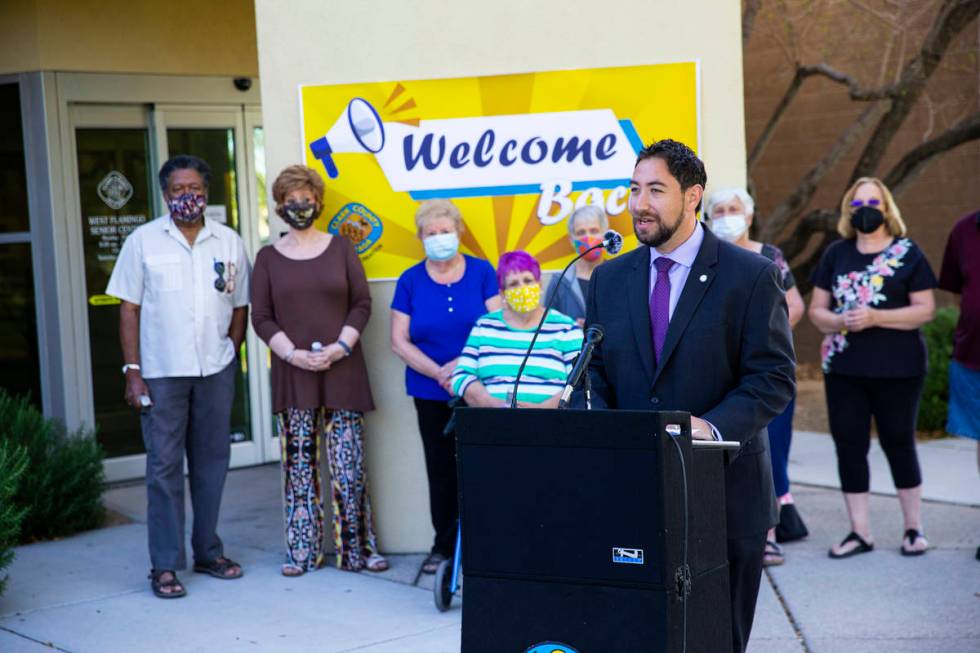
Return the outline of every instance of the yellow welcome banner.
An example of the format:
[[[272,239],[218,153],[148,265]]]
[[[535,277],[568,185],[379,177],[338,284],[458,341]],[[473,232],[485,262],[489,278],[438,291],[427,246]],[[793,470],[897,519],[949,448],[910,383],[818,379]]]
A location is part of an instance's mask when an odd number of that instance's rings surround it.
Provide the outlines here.
[[[536,256],[546,269],[560,269],[573,254],[565,222],[575,207],[591,202],[606,209],[612,227],[625,235],[627,250],[636,244],[626,206],[629,179],[637,150],[653,141],[672,137],[698,150],[698,66],[684,63],[448,79],[304,86],[300,90],[306,164],[319,170],[327,182],[324,212],[316,226],[354,241],[370,280],[393,279],[425,256],[413,222],[417,206],[425,199],[450,199],[460,208],[467,229],[461,239],[463,250],[495,264],[502,252],[521,248]]]

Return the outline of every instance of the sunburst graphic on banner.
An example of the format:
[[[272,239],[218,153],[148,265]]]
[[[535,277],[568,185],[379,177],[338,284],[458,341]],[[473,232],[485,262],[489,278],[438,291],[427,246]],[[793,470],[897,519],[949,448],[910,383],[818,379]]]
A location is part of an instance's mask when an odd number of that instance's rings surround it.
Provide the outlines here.
[[[414,127],[418,127],[420,123],[420,118],[416,117],[411,117],[405,113],[417,107],[415,99],[410,97],[406,98],[403,97],[407,87],[398,82],[395,86],[384,105],[381,113],[383,120],[386,116],[390,116],[385,122],[396,122]]]
[[[409,145],[391,137],[391,132],[417,134],[414,149],[428,132],[425,121],[599,110],[610,111],[619,121],[629,120],[637,138],[644,142],[669,137],[686,142],[697,150],[697,63],[564,71],[465,78],[311,86],[302,87],[304,142],[309,143],[328,131],[354,97],[362,98],[374,107],[386,129],[385,156],[409,156]],[[560,270],[574,255],[567,229],[567,217],[576,201],[589,201],[605,208],[611,227],[625,236],[625,251],[637,245],[626,204],[626,188],[581,188],[590,184],[586,178],[565,180],[579,186],[548,207],[540,189],[551,183],[547,180],[529,178],[519,194],[488,194],[427,191],[426,197],[448,197],[461,210],[465,229],[460,241],[463,251],[496,264],[502,253],[520,248],[534,255],[545,270]],[[420,203],[408,192],[395,192],[377,157],[364,151],[335,154],[340,177],[328,181],[324,214],[317,226],[325,229],[335,216],[348,214],[355,203],[376,216],[383,234],[361,256],[370,279],[392,279],[425,256],[413,219]],[[317,167],[318,161],[307,151],[306,164]],[[541,219],[541,215],[554,217],[561,210],[561,220]],[[627,180],[632,168],[622,170],[622,178]],[[636,149],[635,141],[621,146]],[[446,158],[453,143],[446,143]]]

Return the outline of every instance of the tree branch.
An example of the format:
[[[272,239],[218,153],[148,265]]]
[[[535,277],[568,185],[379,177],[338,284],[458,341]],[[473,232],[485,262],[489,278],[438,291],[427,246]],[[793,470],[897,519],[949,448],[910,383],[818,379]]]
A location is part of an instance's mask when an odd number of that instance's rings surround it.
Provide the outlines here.
[[[890,143],[918,100],[932,74],[938,66],[952,41],[980,12],[980,0],[945,0],[938,13],[936,18],[919,51],[906,65],[897,83],[893,85],[896,92],[891,98],[891,106],[886,114],[882,116],[858,161],[851,176],[851,182],[861,177],[874,174]]]
[[[857,81],[847,74],[838,71],[825,63],[815,65],[807,66],[797,65],[796,71],[791,82],[763,131],[752,148],[747,160],[747,166],[750,171],[759,160],[772,138],[774,131],[783,118],[805,79],[812,76],[822,76],[848,87],[851,100],[862,101],[878,100],[892,97],[895,91],[891,85],[876,89],[862,89]]]
[[[824,209],[814,209],[802,218],[796,228],[783,240],[777,244],[788,262],[798,256],[807,246],[812,236],[816,233],[836,232],[836,226],[838,219],[838,212]]]
[[[851,148],[876,119],[880,117],[887,109],[887,102],[875,102],[867,107],[837,140],[823,158],[808,171],[800,181],[793,193],[770,213],[760,233],[760,239],[764,242],[773,240],[803,209],[812,197],[822,179],[830,170]]]
[[[934,138],[921,144],[906,154],[885,176],[883,182],[890,188],[894,194],[899,195],[934,157],[969,141],[980,139],[980,112],[976,112],[941,134]]]
[[[821,75],[833,81],[848,86],[850,98],[856,101],[865,101],[876,100],[894,97],[898,91],[892,84],[876,89],[863,89],[854,78],[833,68],[825,63],[821,63],[813,66],[802,66],[798,69],[806,76]]]

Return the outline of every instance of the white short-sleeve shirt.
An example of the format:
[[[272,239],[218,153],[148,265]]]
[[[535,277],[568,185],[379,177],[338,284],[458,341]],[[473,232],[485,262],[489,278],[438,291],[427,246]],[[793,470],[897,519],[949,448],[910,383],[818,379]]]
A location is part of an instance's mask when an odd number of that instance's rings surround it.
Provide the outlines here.
[[[208,376],[220,372],[232,361],[236,353],[228,333],[234,308],[248,305],[250,265],[241,238],[235,231],[220,223],[206,221],[192,247],[167,214],[136,229],[125,239],[105,293],[140,306],[140,362],[142,375],[147,378]],[[219,277],[224,283],[223,291],[215,287]]]

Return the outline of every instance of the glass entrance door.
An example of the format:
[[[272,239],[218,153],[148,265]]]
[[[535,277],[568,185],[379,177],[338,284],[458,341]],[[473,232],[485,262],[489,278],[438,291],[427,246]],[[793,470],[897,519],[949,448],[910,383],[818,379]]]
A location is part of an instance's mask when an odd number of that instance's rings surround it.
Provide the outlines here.
[[[96,436],[109,458],[115,461],[113,477],[124,477],[142,474],[144,451],[138,415],[124,400],[123,360],[119,342],[119,300],[104,294],[118,254],[125,239],[131,231],[152,219],[152,170],[147,112],[143,107],[121,107],[109,108],[76,106],[71,108],[78,198],[77,218],[81,232],[82,253],[84,264],[84,297],[87,320],[91,387],[90,392]]]
[[[207,219],[223,223],[237,231],[243,240],[251,260],[261,245],[258,219],[252,199],[257,190],[254,186],[254,157],[247,155],[252,143],[246,130],[245,112],[242,108],[172,105],[155,105],[152,114],[156,146],[161,161],[178,154],[190,154],[204,159],[210,166],[212,175],[209,190]],[[267,442],[271,436],[271,429],[263,415],[268,415],[261,386],[268,383],[268,370],[261,360],[262,345],[250,328],[240,353],[240,366],[237,373],[235,402],[233,406],[231,437],[233,442],[232,465],[254,464],[268,459]]]
[[[0,83],[0,289],[0,387],[13,396],[28,396],[37,407],[42,407],[42,394],[39,363],[41,353],[38,345],[32,248],[28,209],[26,157],[19,83],[13,82]]]
[[[122,358],[118,338],[119,301],[103,294],[124,239],[132,230],[166,211],[155,174],[164,160],[178,153],[197,155],[208,162],[212,170],[206,219],[224,223],[241,233],[249,256],[253,259],[259,243],[252,157],[244,155],[253,142],[246,132],[244,107],[208,108],[73,105],[71,110],[82,248],[84,260],[93,424],[107,455],[106,474],[109,481],[137,477],[144,473],[145,459],[137,414],[123,400]],[[241,352],[232,417],[232,467],[260,463],[270,458],[271,423],[267,416],[268,374],[265,365],[254,365],[264,351],[250,328]]]

